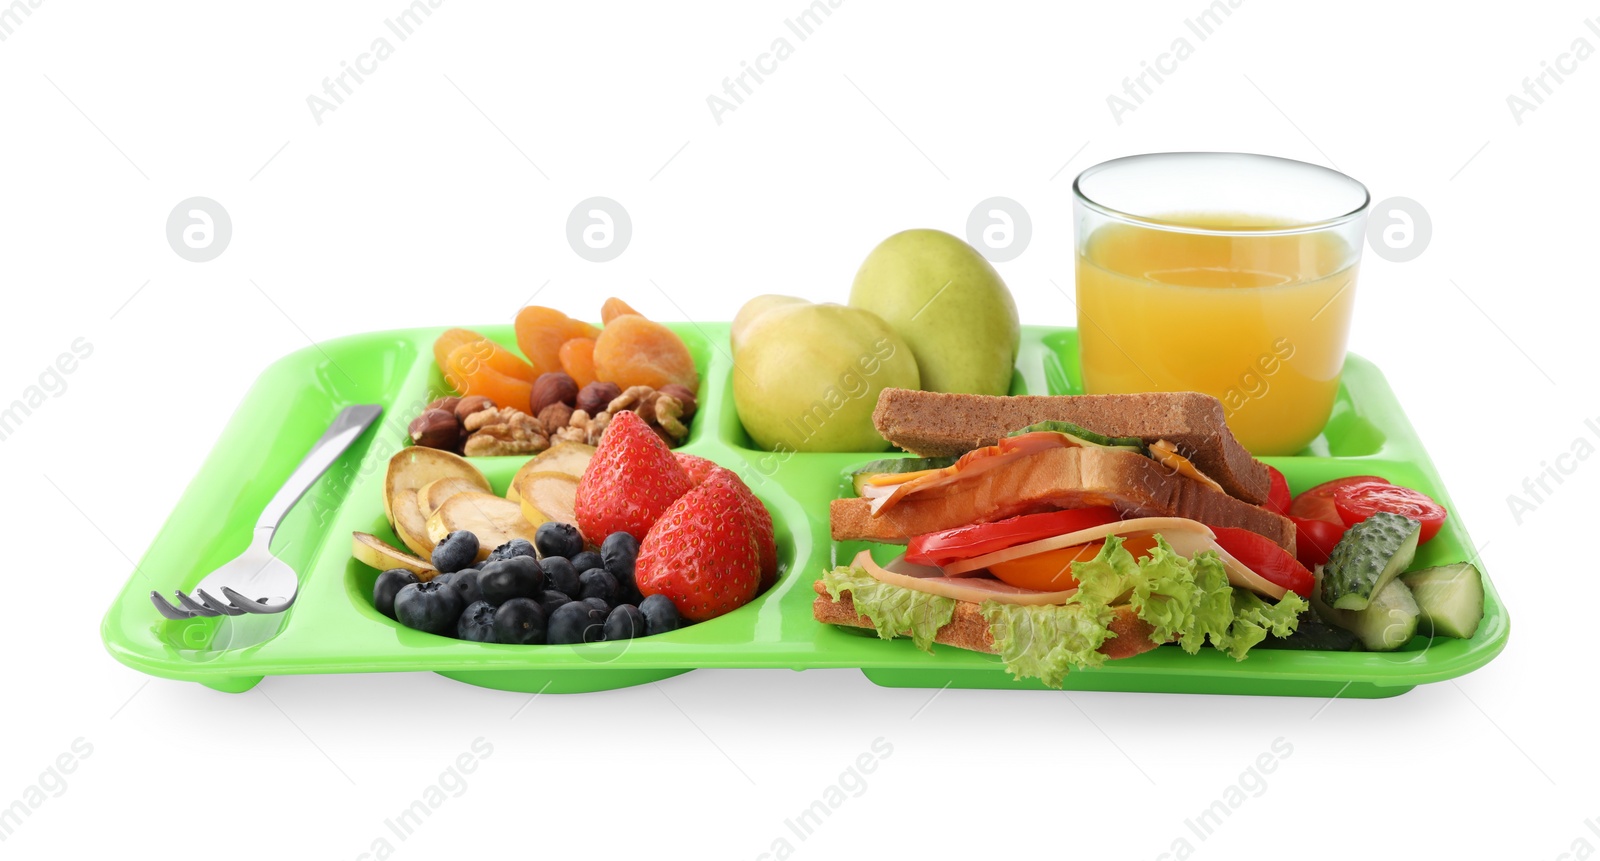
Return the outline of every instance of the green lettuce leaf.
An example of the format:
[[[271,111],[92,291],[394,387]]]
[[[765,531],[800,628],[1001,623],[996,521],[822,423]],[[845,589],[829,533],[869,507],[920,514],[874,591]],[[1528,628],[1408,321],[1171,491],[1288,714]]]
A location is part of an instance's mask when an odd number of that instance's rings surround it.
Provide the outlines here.
[[[996,650],[1006,668],[1016,679],[1037,678],[1049,687],[1060,688],[1069,669],[1101,666],[1107,660],[1098,650],[1105,641],[1115,636],[1108,627],[1114,613],[1106,606],[1069,602],[1065,604],[1029,606],[999,603],[991,600],[980,604],[980,611],[989,624]]]
[[[1309,606],[1308,601],[1289,591],[1277,604],[1269,604],[1253,593],[1243,590],[1234,590],[1232,601],[1234,619],[1230,629],[1231,643],[1224,649],[1237,660],[1242,660],[1250,648],[1262,642],[1269,635],[1281,638],[1293,633],[1298,624],[1299,617]]]
[[[821,579],[830,596],[836,601],[845,592],[849,593],[856,611],[870,620],[880,638],[889,640],[908,632],[917,648],[929,652],[939,630],[951,621],[957,601],[953,599],[886,584],[874,578],[863,569],[849,566],[840,566],[824,573]]]

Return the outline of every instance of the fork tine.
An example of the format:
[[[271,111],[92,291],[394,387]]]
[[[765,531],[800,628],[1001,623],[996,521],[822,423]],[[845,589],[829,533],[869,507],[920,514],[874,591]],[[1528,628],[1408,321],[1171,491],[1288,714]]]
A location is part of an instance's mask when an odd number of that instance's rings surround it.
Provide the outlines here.
[[[232,616],[243,615],[245,611],[215,598],[202,589],[197,589],[196,596],[203,605],[224,615]]]
[[[242,612],[258,614],[271,614],[285,612],[294,602],[293,596],[282,602],[274,604],[264,599],[253,601],[229,587],[224,586],[221,590],[226,597]]]
[[[181,590],[174,592],[179,604],[185,609],[189,610],[197,616],[210,617],[221,615],[221,613],[197,602]]]
[[[174,606],[164,598],[157,591],[151,591],[150,596],[152,602],[160,614],[169,620],[180,621],[193,618],[195,614],[187,610]]]

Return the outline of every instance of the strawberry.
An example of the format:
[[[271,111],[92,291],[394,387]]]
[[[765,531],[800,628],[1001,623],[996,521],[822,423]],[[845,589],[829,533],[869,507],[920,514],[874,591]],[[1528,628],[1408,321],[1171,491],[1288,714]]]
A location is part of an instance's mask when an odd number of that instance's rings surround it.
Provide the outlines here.
[[[664,594],[685,618],[697,622],[714,618],[748,603],[758,592],[761,577],[759,549],[745,512],[745,502],[738,491],[723,481],[711,481],[687,492],[669,507],[643,541],[637,558],[635,576],[641,595]]]
[[[716,467],[702,483],[715,482],[724,483],[738,492],[744,504],[744,511],[757,543],[761,567],[761,580],[760,589],[764,591],[776,583],[778,571],[773,522],[770,513],[744,482],[733,471],[720,467]]]
[[[699,485],[715,471],[721,468],[714,462],[702,457],[690,454],[676,453],[675,456],[688,475],[693,485]]]
[[[692,487],[689,477],[667,446],[635,412],[623,411],[613,417],[578,485],[574,509],[580,530],[590,543],[599,543],[614,532],[627,532],[642,542],[662,514]]]

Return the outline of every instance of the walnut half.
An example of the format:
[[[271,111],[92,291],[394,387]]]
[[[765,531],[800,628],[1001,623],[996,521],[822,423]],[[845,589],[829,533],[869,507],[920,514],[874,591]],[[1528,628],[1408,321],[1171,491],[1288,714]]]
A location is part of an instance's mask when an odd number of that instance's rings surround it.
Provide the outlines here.
[[[511,408],[485,409],[471,414],[464,420],[463,427],[468,434],[463,451],[468,456],[498,456],[536,454],[548,448],[550,443],[543,426],[535,417]]]

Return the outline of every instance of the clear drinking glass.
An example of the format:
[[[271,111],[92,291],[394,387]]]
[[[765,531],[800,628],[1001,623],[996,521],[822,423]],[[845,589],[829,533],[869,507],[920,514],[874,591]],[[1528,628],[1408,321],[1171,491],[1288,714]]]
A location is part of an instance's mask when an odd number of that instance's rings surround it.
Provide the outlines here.
[[[1343,363],[1370,198],[1363,184],[1333,169],[1276,157],[1230,153],[1159,153],[1119,158],[1084,170],[1074,182],[1078,326],[1084,387],[1090,393],[1197,391],[1219,397],[1235,436],[1254,454],[1279,455],[1298,453],[1319,434],[1332,411]]]

